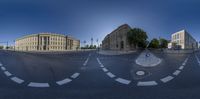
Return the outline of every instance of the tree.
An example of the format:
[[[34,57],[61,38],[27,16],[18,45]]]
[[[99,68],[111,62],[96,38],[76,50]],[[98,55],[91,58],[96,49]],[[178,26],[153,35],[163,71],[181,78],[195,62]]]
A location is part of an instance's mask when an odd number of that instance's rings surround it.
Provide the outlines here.
[[[127,38],[129,43],[131,47],[138,48],[136,47],[145,48],[147,44],[146,42],[148,41],[146,41],[148,37],[146,33],[146,32],[139,28],[134,28],[130,30],[127,34]]]
[[[4,47],[5,46],[0,46],[0,49],[3,49]]]
[[[160,41],[160,48],[167,48],[168,46],[168,42],[169,44],[168,40],[167,40],[163,38],[161,38]]]
[[[149,45],[149,48],[159,48],[159,40],[155,38],[153,39],[152,39]]]

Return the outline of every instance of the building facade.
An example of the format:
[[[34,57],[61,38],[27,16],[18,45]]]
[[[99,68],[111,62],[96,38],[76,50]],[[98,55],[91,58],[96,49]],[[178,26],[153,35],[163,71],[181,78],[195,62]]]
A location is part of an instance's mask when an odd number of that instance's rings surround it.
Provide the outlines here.
[[[45,33],[40,33],[38,34],[34,34],[25,36],[21,38],[16,39],[15,42],[15,50],[28,51],[58,51],[71,50],[75,50],[79,48],[80,46],[80,40],[75,39],[72,37],[66,36],[61,34]]]
[[[182,30],[177,32],[172,34],[171,37],[171,41],[168,45],[168,48],[173,48],[188,49],[197,49],[198,48],[198,44],[196,40],[185,30]]]
[[[130,50],[130,46],[127,39],[127,34],[128,32],[131,28],[129,25],[125,24],[120,26],[119,27],[106,36],[102,42],[102,49],[107,50]]]

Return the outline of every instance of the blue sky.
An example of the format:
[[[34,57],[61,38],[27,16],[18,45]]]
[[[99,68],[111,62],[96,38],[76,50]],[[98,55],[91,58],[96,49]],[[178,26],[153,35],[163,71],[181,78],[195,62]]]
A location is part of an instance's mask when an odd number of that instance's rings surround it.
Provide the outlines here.
[[[82,43],[85,39],[89,43],[92,36],[95,41],[98,37],[99,41],[103,40],[104,36],[112,31],[122,24],[126,23],[133,27],[139,27],[143,29],[147,32],[150,39],[156,37],[161,37],[169,39],[171,34],[180,30],[185,29],[197,40],[200,41],[200,12],[200,0],[0,0],[0,42],[9,41],[10,44],[13,44],[13,41],[17,38],[29,34],[37,33],[42,32],[52,32],[64,34],[73,36],[81,40]]]

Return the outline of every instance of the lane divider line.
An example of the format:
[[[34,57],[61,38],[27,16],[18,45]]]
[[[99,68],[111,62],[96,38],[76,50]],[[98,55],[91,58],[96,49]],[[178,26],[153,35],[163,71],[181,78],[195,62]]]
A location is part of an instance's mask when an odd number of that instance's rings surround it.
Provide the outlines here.
[[[99,59],[100,58],[96,58],[100,66],[101,68],[102,66],[102,70],[105,72],[108,72],[105,74],[111,78],[115,78],[117,76],[112,73],[107,70],[109,69],[106,69]],[[127,85],[131,83],[131,81],[126,79],[120,78],[116,78],[115,81],[122,84],[126,84]]]
[[[166,83],[175,78],[171,76],[166,76],[168,77],[165,77],[161,79],[160,80],[164,83]]]
[[[181,71],[184,67],[185,66],[180,66],[179,68]]]
[[[76,78],[81,74],[79,73],[75,73],[70,77],[74,79]]]
[[[12,74],[10,72],[6,71],[3,73],[7,76],[11,76]]]
[[[128,80],[122,78],[118,78],[114,80],[120,83],[128,85],[128,84],[132,81]]]
[[[47,83],[39,83],[35,82],[31,82],[27,85],[30,87],[49,87],[51,86]]]
[[[89,60],[90,55],[91,57],[91,52],[88,56],[88,57],[84,63],[83,66],[86,66]]]
[[[1,68],[4,72],[6,69],[5,67],[1,67]]]
[[[25,81],[17,77],[13,77],[9,79],[11,79],[11,80],[19,84],[23,83]]]
[[[99,66],[103,68],[105,66],[102,64]]]
[[[110,72],[107,72],[109,73],[105,73],[111,78],[117,77],[115,75]]]
[[[86,66],[89,60],[89,58],[87,58],[83,65]]]
[[[196,58],[200,66],[200,61],[197,55],[195,55]]]
[[[102,64],[99,59],[98,57],[97,60],[100,65],[102,65]]]
[[[176,70],[173,74],[173,75],[177,76],[182,72],[180,70]]]
[[[159,84],[155,81],[147,81],[141,82],[143,81],[139,81],[137,84],[137,86],[155,86]]]
[[[59,85],[63,85],[68,83],[72,81],[71,79],[67,78],[64,79],[60,81],[55,82]]]
[[[108,72],[108,69],[104,68],[101,69],[105,72]]]

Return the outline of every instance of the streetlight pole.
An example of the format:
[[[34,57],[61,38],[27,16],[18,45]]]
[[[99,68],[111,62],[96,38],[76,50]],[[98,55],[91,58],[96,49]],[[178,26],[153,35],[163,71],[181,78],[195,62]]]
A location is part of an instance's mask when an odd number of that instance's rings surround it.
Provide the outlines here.
[[[14,52],[15,50],[15,39],[14,41]]]
[[[96,41],[97,43],[97,49],[99,53],[99,48],[98,37]]]

